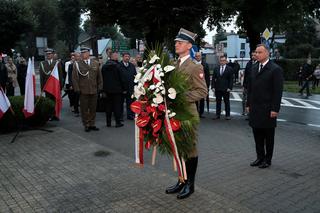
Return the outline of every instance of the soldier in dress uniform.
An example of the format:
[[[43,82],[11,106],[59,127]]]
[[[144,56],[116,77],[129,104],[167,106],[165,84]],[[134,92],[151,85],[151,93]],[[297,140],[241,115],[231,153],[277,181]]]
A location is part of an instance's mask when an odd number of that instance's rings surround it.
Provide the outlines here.
[[[175,50],[179,57],[178,64],[177,62],[176,69],[178,72],[182,72],[188,76],[188,83],[190,86],[190,90],[186,93],[187,99],[190,104],[190,108],[194,116],[199,118],[199,114],[197,110],[196,102],[207,97],[208,91],[205,79],[205,75],[201,64],[197,64],[191,59],[190,55],[190,51],[197,35],[191,32],[181,28],[175,40]],[[179,193],[176,198],[181,199],[188,197],[194,192],[194,184],[198,161],[197,140],[194,143],[194,147],[192,151],[189,155],[189,157],[186,161],[186,165],[187,179],[182,183],[179,179],[176,185],[166,188],[166,194]]]
[[[55,65],[58,61],[54,59],[54,50],[50,48],[48,48],[44,51],[46,54],[46,60],[41,62],[40,63],[39,74],[40,72],[40,81],[41,91],[42,91],[55,66]],[[62,63],[58,63],[58,69],[60,85],[60,90],[62,90],[63,86],[63,70],[61,64]],[[55,97],[52,95],[46,92],[45,91],[46,96],[54,101],[55,101]],[[54,116],[49,119],[51,120],[58,120],[60,119]]]
[[[80,109],[82,121],[86,132],[89,132],[90,130],[97,131],[100,129],[95,126],[96,109],[97,103],[97,97],[98,91],[102,90],[102,77],[99,62],[95,60],[90,59],[90,48],[82,47],[81,50],[81,60],[74,63],[72,75],[72,80],[74,91],[78,94],[80,94]]]

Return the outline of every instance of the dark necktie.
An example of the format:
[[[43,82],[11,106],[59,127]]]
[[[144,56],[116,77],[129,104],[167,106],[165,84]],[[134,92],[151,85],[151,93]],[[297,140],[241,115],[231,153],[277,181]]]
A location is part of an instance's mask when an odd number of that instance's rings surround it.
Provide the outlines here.
[[[263,67],[263,64],[260,64],[260,68],[259,71],[260,73]]]
[[[220,75],[222,76],[224,72],[224,66],[221,66],[220,69]]]
[[[180,67],[181,59],[179,58],[177,62],[177,68],[179,68]]]

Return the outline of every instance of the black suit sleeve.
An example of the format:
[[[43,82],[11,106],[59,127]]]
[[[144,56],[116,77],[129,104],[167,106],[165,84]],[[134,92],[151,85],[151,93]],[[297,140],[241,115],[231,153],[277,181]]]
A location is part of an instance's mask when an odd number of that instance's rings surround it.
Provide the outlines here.
[[[211,89],[215,89],[215,84],[217,68],[214,68],[211,82]]]
[[[210,74],[209,67],[207,63],[205,63],[203,64],[204,70],[206,83],[208,88],[210,87]]]
[[[233,69],[229,67],[228,70],[229,74],[228,78],[229,76],[228,83],[228,89],[232,90],[233,88]]]
[[[273,89],[272,106],[272,111],[279,112],[280,108],[282,95],[283,87],[283,72],[281,68],[280,67],[276,67],[273,71]]]

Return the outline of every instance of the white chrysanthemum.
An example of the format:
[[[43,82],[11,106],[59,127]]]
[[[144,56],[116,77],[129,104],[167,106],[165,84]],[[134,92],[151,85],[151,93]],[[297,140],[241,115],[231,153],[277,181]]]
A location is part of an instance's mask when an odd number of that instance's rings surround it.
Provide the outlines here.
[[[171,71],[175,69],[175,67],[170,65],[166,65],[168,66],[164,67],[164,70],[166,73]]]
[[[135,76],[134,82],[137,83],[138,83],[142,76],[142,74],[140,72],[136,74],[138,75]]]
[[[170,118],[174,117],[176,114],[177,113],[173,112],[168,115],[169,117]]]
[[[153,98],[153,102],[156,104],[159,104],[163,102],[164,100],[163,96],[161,94],[157,93],[155,98]]]
[[[175,99],[176,98],[176,94],[177,94],[175,89],[173,88],[169,88],[168,91],[169,95],[168,93],[168,97],[171,99]]]
[[[157,60],[161,59],[156,55],[154,55],[149,61],[150,64],[152,64],[156,62],[156,60]]]
[[[152,85],[149,86],[150,91],[151,90],[155,90],[156,88],[156,86],[152,84]]]

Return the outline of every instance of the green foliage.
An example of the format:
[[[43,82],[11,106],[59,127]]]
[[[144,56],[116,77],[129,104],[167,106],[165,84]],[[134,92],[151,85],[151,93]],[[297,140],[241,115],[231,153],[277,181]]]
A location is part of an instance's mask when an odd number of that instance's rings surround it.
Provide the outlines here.
[[[274,62],[281,66],[284,72],[284,77],[286,81],[290,81],[297,80],[298,76],[297,77],[297,73],[299,70],[300,66],[302,66],[308,60],[304,59],[281,59],[279,60],[275,60]],[[320,59],[312,59],[312,66],[315,67],[319,64],[320,64]]]
[[[204,37],[205,33],[202,28],[202,24],[206,18],[207,4],[207,0],[191,1],[184,1],[180,0],[174,1],[154,1],[138,0],[116,1],[111,1],[97,0],[88,0],[87,3],[88,8],[91,12],[91,16],[94,22],[98,25],[105,25],[105,23],[119,25],[125,34],[125,36],[139,37],[143,35],[149,45],[153,44],[157,41],[161,43],[165,42],[172,50],[173,48],[173,40],[181,26],[199,34],[200,39]]]
[[[274,32],[281,33],[286,31],[292,21],[296,21],[303,22],[304,17],[320,17],[320,1],[316,0],[311,0],[307,1],[303,0],[288,1],[268,0],[256,1],[258,0],[213,0],[208,2],[208,17],[209,15],[208,25],[212,27],[218,26],[218,29],[222,27],[223,23],[231,20],[237,14],[237,19],[236,23],[242,32],[246,32],[250,42],[250,46],[251,50],[254,50],[257,44],[260,43],[260,35],[266,27],[273,30]]]
[[[5,0],[1,0],[0,3],[0,52],[11,53],[11,50],[19,39],[22,34],[32,28],[32,23],[30,18],[30,14],[27,8],[19,1]]]
[[[7,111],[0,121],[0,126],[1,132],[7,132],[16,130],[17,128],[34,127],[39,127],[45,125],[48,120],[50,116],[54,114],[54,108],[55,104],[51,99],[44,97],[37,97],[35,100],[36,106],[34,115],[26,119],[23,113],[24,100],[24,96],[13,96],[8,98],[11,104],[12,109],[14,112],[14,116],[10,109]]]

